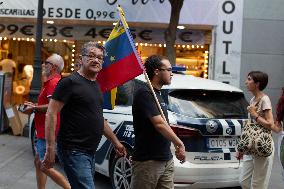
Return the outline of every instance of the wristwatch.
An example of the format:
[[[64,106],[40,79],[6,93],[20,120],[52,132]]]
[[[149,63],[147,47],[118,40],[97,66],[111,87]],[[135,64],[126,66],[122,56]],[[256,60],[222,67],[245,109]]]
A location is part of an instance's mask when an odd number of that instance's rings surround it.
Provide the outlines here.
[[[35,107],[32,111],[33,113],[37,113],[38,111]]]

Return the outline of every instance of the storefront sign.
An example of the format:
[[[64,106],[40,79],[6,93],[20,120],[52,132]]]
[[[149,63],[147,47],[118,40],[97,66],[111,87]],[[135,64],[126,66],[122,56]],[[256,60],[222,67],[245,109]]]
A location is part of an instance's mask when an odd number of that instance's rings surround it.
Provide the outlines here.
[[[237,87],[239,87],[240,83],[240,77],[241,55],[241,47],[242,31],[243,9],[243,0],[220,0],[217,31],[216,42],[215,72],[215,80],[221,81],[225,83],[228,83]]]
[[[166,23],[168,23],[170,18],[171,7],[168,0],[60,0],[62,1],[54,0],[46,0],[44,3],[44,18],[55,19],[70,19],[87,20],[110,21],[115,21],[119,18],[116,10],[117,5],[121,5],[125,12],[125,17],[128,22]],[[186,24],[211,25],[216,25],[217,21],[217,14],[218,0],[185,0],[182,9],[179,24]],[[37,14],[37,8],[38,0],[1,0],[2,4],[0,4],[0,17],[36,18]]]
[[[113,28],[111,27],[103,27],[81,26],[78,27],[74,26],[64,26],[48,25],[44,25],[43,30],[43,38],[49,40],[49,39],[66,40],[107,40]],[[35,25],[29,24],[0,24],[0,36],[10,38],[24,38],[26,41],[26,38],[34,38],[36,29]],[[133,37],[136,42],[151,43],[164,43],[164,30],[160,29],[149,29],[135,28],[131,28],[131,32]],[[176,44],[193,44],[204,45],[204,31],[178,30]]]

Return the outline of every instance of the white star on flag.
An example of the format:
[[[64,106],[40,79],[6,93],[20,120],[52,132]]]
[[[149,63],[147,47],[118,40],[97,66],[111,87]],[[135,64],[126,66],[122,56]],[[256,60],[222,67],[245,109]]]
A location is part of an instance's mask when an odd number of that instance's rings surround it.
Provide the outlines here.
[[[115,56],[111,56],[110,59],[110,61],[113,61],[111,62],[115,61]]]

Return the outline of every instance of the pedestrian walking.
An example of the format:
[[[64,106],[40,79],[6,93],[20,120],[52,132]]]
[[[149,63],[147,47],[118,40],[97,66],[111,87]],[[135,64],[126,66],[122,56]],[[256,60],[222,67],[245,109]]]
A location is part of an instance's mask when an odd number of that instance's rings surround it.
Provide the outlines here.
[[[46,184],[47,176],[48,176],[56,183],[63,188],[67,189],[71,189],[70,185],[65,177],[58,171],[53,168],[51,169],[46,169],[42,166],[42,162],[44,159],[46,149],[45,130],[45,116],[48,106],[49,101],[53,93],[58,82],[61,78],[60,72],[61,72],[64,66],[64,62],[62,57],[57,54],[51,54],[42,65],[42,76],[44,83],[39,96],[37,104],[30,102],[26,102],[23,104],[27,107],[24,109],[24,113],[28,114],[35,113],[35,123],[36,135],[37,139],[35,152],[36,150],[35,161],[36,173],[37,185],[38,189],[44,189]],[[54,131],[54,135],[56,136],[59,128],[59,123],[60,119],[57,119],[56,126]],[[55,115],[59,117],[59,113]]]
[[[114,134],[103,116],[103,98],[98,84],[96,80],[97,74],[101,70],[104,56],[104,47],[95,42],[89,42],[84,44],[81,50],[79,61],[81,66],[78,71],[63,79],[59,82],[49,104],[46,116],[46,131],[47,147],[44,161],[44,165],[47,169],[53,167],[55,156],[55,138],[54,131],[57,119],[57,113],[60,112],[60,128],[57,140],[57,151],[58,157],[64,169],[72,188],[73,189],[94,189],[95,153],[102,136],[105,135],[113,144],[118,155],[126,155],[126,150]]]
[[[280,162],[282,166],[282,178],[284,182],[284,133],[283,129],[284,119],[284,88],[282,88],[282,94],[278,101],[276,109],[276,121],[275,123],[278,128],[282,131],[278,140],[278,156],[280,160]]]
[[[1,70],[6,73],[8,73],[15,74],[16,64],[14,60],[12,59],[13,57],[12,53],[8,53],[7,58],[2,60],[0,63],[0,70]]]
[[[145,86],[140,88],[135,92],[132,109],[133,117],[133,122],[135,137],[134,153],[132,158],[133,160],[133,169],[131,185],[132,189],[173,189],[174,166],[173,157],[170,150],[171,141],[174,145],[176,150],[175,155],[181,162],[185,162],[185,148],[183,143],[176,135],[170,127],[168,123],[169,123],[167,111],[167,106],[161,95],[161,89],[163,85],[170,85],[172,76],[173,76],[171,64],[167,58],[157,55],[152,55],[146,59],[144,66],[158,100],[166,121],[159,110],[149,86],[145,82]]]
[[[275,126],[273,118],[271,102],[270,99],[263,91],[266,87],[268,83],[268,74],[258,71],[253,71],[248,74],[245,84],[247,88],[252,94],[253,96],[247,109],[253,121],[259,124],[264,127],[276,132],[279,132],[279,129]],[[267,189],[268,187],[270,177],[273,163],[274,150],[271,155],[267,157],[263,157],[255,155],[246,155],[238,154],[237,157],[239,159],[243,157],[243,166],[241,172],[240,179],[240,183],[243,189]]]
[[[8,53],[7,58],[2,60],[0,63],[0,71],[1,69],[4,73],[8,73],[11,74],[12,80],[16,79],[15,78],[16,70],[16,64],[14,60],[13,61],[13,57],[12,53]]]

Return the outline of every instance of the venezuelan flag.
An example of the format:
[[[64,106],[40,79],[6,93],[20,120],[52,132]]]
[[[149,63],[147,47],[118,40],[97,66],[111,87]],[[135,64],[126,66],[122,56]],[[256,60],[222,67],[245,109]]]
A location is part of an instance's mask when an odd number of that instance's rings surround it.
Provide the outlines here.
[[[116,87],[121,85],[139,75],[144,72],[144,68],[141,59],[136,50],[128,25],[125,20],[123,11],[121,7],[118,7],[120,19],[115,26],[105,44],[105,53],[104,62],[102,66],[102,69],[97,76],[97,80],[100,85],[101,90],[104,94],[104,108],[109,109],[113,109],[115,104],[116,95],[117,89]]]
[[[103,93],[123,84],[124,83],[134,78],[142,73],[144,69],[135,47],[128,28],[123,25],[122,21],[119,21],[114,28],[105,44],[105,48],[106,52],[102,69],[97,76],[97,80]]]

